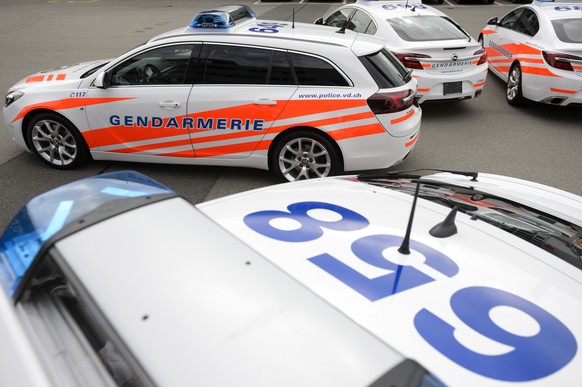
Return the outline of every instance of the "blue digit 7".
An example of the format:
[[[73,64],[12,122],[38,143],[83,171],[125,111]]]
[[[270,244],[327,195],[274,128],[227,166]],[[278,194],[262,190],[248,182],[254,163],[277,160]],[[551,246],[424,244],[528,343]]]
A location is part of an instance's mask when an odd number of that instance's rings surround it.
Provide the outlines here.
[[[313,263],[350,287],[371,301],[375,301],[406,290],[434,281],[435,280],[414,267],[398,265],[385,259],[382,252],[387,248],[400,246],[403,237],[391,235],[373,235],[357,239],[352,245],[352,251],[361,260],[376,267],[392,271],[391,273],[371,279],[363,275],[327,253],[308,259]],[[410,241],[410,248],[424,255],[425,259],[425,264],[447,276],[452,277],[458,272],[458,266],[448,257],[434,249],[415,241]]]
[[[516,382],[535,380],[549,375],[562,368],[572,360],[577,350],[577,343],[571,331],[558,319],[540,307],[516,295],[497,289],[485,287],[469,287],[457,291],[451,298],[451,307],[458,317],[468,326],[486,337],[514,348],[510,352],[496,356],[480,354],[466,347],[454,337],[455,328],[425,308],[416,314],[414,322],[416,329],[427,342],[449,359],[463,367],[481,375],[500,380]],[[505,306],[514,308],[527,314],[539,324],[539,332],[532,336],[520,336],[507,331],[498,326],[491,318],[489,312],[496,306]]]
[[[250,228],[260,234],[278,240],[288,242],[304,242],[317,239],[323,235],[323,228],[341,231],[349,231],[362,229],[369,225],[369,221],[361,215],[344,207],[328,203],[320,202],[299,202],[288,206],[288,212],[282,211],[258,211],[245,216],[244,223]],[[333,212],[341,216],[341,219],[332,221],[319,220],[309,216],[308,211],[317,209],[321,209]],[[299,223],[301,228],[291,230],[282,230],[273,226],[270,222],[275,219],[290,219]]]

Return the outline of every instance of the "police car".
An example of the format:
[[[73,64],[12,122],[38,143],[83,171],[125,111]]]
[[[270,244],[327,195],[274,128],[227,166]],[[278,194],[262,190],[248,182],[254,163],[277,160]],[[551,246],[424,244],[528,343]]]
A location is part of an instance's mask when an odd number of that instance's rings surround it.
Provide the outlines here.
[[[490,70],[507,83],[506,97],[509,104],[518,106],[528,100],[560,106],[582,106],[582,1],[571,0],[566,2],[548,0],[542,1],[537,0],[530,4],[517,7],[499,20],[497,17],[490,19],[480,35],[479,39],[488,52]]]
[[[0,239],[0,343],[1,347],[0,382],[12,386],[204,385],[279,386],[573,386],[579,383],[582,355],[578,346],[582,341],[582,198],[547,186],[503,176],[452,171],[423,176],[406,173],[348,176],[287,183],[229,196],[195,206],[162,185],[134,172],[122,171],[74,182],[34,198],[22,208]]]
[[[347,29],[366,34],[379,36],[385,39],[387,49],[391,50],[412,73],[418,82],[418,98],[420,103],[427,101],[458,100],[476,98],[483,92],[487,74],[487,53],[474,38],[452,19],[435,8],[422,4],[420,0],[402,1],[359,1],[354,4],[349,4],[339,8],[326,17],[316,20],[316,24],[323,24],[343,30]]]
[[[153,38],[147,43],[113,60],[88,62],[49,70],[29,76],[12,87],[5,98],[4,119],[17,145],[38,155],[43,162],[60,169],[74,168],[90,157],[99,160],[251,167],[271,170],[287,181],[324,176],[345,171],[385,168],[401,162],[414,147],[419,135],[421,111],[416,100],[416,82],[405,68],[386,50],[381,39],[355,33],[337,34],[333,30],[310,24],[258,20],[247,6],[224,6],[197,14],[188,26]]]

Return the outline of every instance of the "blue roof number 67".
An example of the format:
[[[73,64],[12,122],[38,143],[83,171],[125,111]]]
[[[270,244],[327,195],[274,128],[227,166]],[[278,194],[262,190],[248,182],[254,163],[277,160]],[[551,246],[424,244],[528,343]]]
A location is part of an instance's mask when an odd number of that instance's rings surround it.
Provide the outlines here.
[[[495,379],[515,382],[536,380],[552,374],[567,365],[577,353],[577,342],[570,330],[554,316],[539,306],[512,293],[489,287],[468,287],[459,290],[450,298],[450,307],[465,327],[454,327],[427,309],[421,309],[414,317],[415,328],[424,339],[439,352],[457,364],[478,374]],[[362,237],[353,242],[351,248],[354,255],[368,264],[388,270],[392,273],[369,279],[328,253],[305,258],[372,302],[400,293],[436,280],[409,266],[396,265],[385,258],[382,253],[385,249],[396,246],[403,240],[401,236],[376,234]],[[244,217],[244,224],[261,235],[286,243],[308,242],[324,237],[325,229],[346,232],[361,230],[370,225],[369,221],[359,213],[338,205],[322,202],[297,202],[289,205],[286,211],[271,210],[254,212]],[[474,351],[457,340],[454,334],[456,329],[471,329],[497,342],[512,348],[500,355],[485,355]],[[508,308],[516,313],[523,313],[535,322],[536,330],[529,335],[517,335],[496,324],[491,315],[502,308]],[[437,250],[415,241],[411,241],[410,247],[426,258],[425,264],[446,277],[452,277],[457,274],[458,268],[454,261]],[[325,210],[337,214],[334,221],[323,221],[309,215],[310,210]],[[293,230],[276,228],[274,219],[291,219],[301,226]]]

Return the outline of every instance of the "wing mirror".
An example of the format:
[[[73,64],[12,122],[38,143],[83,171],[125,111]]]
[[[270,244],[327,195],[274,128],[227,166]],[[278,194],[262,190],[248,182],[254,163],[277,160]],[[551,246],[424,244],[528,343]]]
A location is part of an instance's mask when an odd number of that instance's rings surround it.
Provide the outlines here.
[[[494,17],[490,19],[489,19],[487,23],[487,25],[498,25],[499,22],[498,17]]]
[[[111,78],[110,73],[106,72],[100,72],[97,76],[94,82],[94,86],[98,88],[106,89],[110,87],[111,83]]]

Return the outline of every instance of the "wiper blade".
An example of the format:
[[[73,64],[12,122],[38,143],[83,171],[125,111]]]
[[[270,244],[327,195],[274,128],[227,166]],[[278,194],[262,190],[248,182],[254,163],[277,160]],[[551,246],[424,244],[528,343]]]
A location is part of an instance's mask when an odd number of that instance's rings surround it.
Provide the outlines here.
[[[412,170],[404,171],[389,171],[377,174],[361,174],[356,177],[362,181],[382,179],[399,178],[405,178],[418,179],[423,176],[416,174],[412,173],[421,171],[436,172],[442,172],[471,177],[471,181],[477,181],[478,172],[463,171],[440,169],[426,169],[421,169]]]

